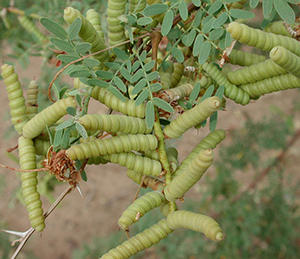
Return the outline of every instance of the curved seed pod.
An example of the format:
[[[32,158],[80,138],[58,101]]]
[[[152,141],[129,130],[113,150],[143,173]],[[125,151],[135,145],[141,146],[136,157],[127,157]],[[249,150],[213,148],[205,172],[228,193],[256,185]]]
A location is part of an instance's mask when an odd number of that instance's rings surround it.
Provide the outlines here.
[[[182,77],[184,70],[184,64],[180,63],[174,63],[174,68],[173,72],[171,76],[171,88],[176,87],[180,81]]]
[[[230,54],[229,57],[229,63],[242,66],[248,66],[262,62],[266,60],[266,57],[261,55],[256,54],[233,49]]]
[[[201,150],[209,149],[213,149],[221,142],[225,139],[225,131],[220,129],[214,131],[210,133],[204,138],[200,141],[200,142],[189,154],[182,162],[178,168],[175,172],[175,176],[180,175],[180,174],[188,169],[189,165],[194,158],[198,155]]]
[[[114,258],[123,259],[129,258],[133,255],[152,246],[168,236],[172,231],[167,224],[166,219],[162,219],[156,224],[127,240],[120,245],[104,254],[100,259],[110,259]]]
[[[228,25],[227,30],[231,35],[235,39],[242,43],[259,48],[265,51],[270,51],[274,47],[279,45],[284,47],[299,56],[300,56],[300,42],[294,39],[284,36],[266,32],[256,29],[249,27],[246,25],[235,22],[233,22]]]
[[[164,94],[167,98],[169,102],[180,99],[184,97],[189,96],[192,91],[194,87],[195,86],[189,83],[184,83],[174,88],[166,90],[163,92]]]
[[[193,159],[191,161],[188,169],[184,171],[180,174],[175,176],[170,183],[165,187],[164,192],[165,196],[168,201],[174,201],[179,198],[183,197],[184,194],[196,183],[197,183],[213,161],[212,150],[200,150],[197,156]]]
[[[243,68],[233,71],[229,72],[227,75],[228,80],[232,83],[237,85],[251,83],[276,76],[287,73],[287,71],[280,66],[278,65],[270,59],[268,59],[264,61],[263,62],[252,65],[248,67]]]
[[[25,101],[22,90],[21,85],[18,79],[18,75],[15,73],[14,68],[13,66],[6,64],[5,64],[1,66],[2,73],[1,74],[4,80],[4,82],[6,86],[6,90],[8,95],[10,110],[12,124],[13,124],[17,132],[20,134],[22,133],[22,129],[27,120],[26,111]]]
[[[98,87],[94,87],[91,96],[95,99],[99,101],[115,111],[117,111],[127,115],[135,117],[144,118],[145,116],[145,105],[142,104],[137,106],[133,100],[129,100],[125,102],[124,102],[120,100],[114,95],[107,90],[103,88]]]
[[[87,164],[90,165],[94,165],[105,164],[109,162],[101,156],[97,156],[99,157],[95,157],[89,158]],[[87,138],[82,138],[80,139],[80,143],[85,143],[97,140],[97,138],[93,136],[91,136]]]
[[[218,223],[212,218],[208,216],[201,214],[183,210],[179,210],[169,214],[167,217],[167,223],[170,228],[174,230],[178,228],[184,228],[193,230],[202,233],[208,238],[215,241],[219,241],[223,240],[224,237],[223,232]]]
[[[28,17],[24,16],[18,16],[19,23],[21,24],[24,29],[37,39],[40,43],[44,43],[48,41],[47,37],[43,34],[41,33],[37,27]]]
[[[125,14],[125,9],[127,1],[125,0],[108,0],[107,14],[108,26],[108,31],[109,45],[112,46],[116,45],[116,44],[120,43],[126,39],[124,27],[119,19],[120,16]],[[114,28],[117,26],[119,29]],[[120,47],[124,49],[124,46]]]
[[[101,19],[99,14],[93,9],[89,9],[86,14],[86,18],[93,26],[98,34],[100,38],[103,43],[105,42],[104,35],[101,24]]]
[[[138,217],[143,217],[146,213],[155,208],[160,206],[162,203],[166,201],[164,196],[161,192],[153,191],[154,192],[149,192],[134,201],[122,214],[118,221],[119,226],[124,230],[127,230],[129,226],[138,221]]]
[[[79,144],[71,146],[66,152],[69,158],[73,160],[80,160],[92,157],[117,153],[128,152],[133,150],[138,151],[153,150],[157,148],[158,141],[154,135],[146,135],[138,134],[136,135],[130,135],[118,136],[107,139],[102,139]]]
[[[160,162],[153,160],[149,158],[140,156],[133,153],[121,153],[119,154],[112,154],[104,156],[104,159],[111,161],[112,163],[116,163],[136,172],[145,175],[158,176],[161,174],[162,170]]]
[[[132,134],[145,133],[149,133],[153,130],[147,128],[145,120],[143,119],[121,115],[89,114],[80,118],[79,121],[87,130],[101,130],[115,133],[120,132]]]
[[[67,97],[69,98],[62,99],[51,105],[37,114],[23,126],[23,135],[24,137],[32,139],[36,137],[41,134],[46,125],[49,126],[53,124],[66,114],[67,114],[67,111],[66,111],[68,107],[76,107],[76,103],[73,97]]]
[[[169,162],[171,167],[173,173],[177,168],[178,166],[178,152],[175,147],[171,147],[166,150],[166,151],[168,159]]]
[[[64,11],[64,19],[68,24],[72,24],[76,18],[81,18],[82,24],[79,34],[83,41],[90,43],[92,45],[91,50],[91,52],[96,52],[102,50],[104,50],[106,47],[105,43],[102,40],[100,36],[95,29],[91,23],[77,10],[71,7],[67,7]],[[109,52],[105,51],[101,53],[93,56],[95,58],[101,62],[107,61],[108,59],[108,53]]]
[[[300,88],[300,79],[291,74],[286,74],[282,75],[270,78],[254,83],[242,85],[240,87],[249,94],[252,99],[257,98],[265,94],[277,91],[289,89],[294,88]]]
[[[153,190],[163,190],[164,187],[163,182],[153,177],[149,176],[145,176],[140,173],[136,172],[132,170],[127,170],[127,176],[137,184],[144,188],[148,187],[152,189]],[[142,181],[143,178],[143,183]]]
[[[129,0],[129,11],[133,13],[137,13],[143,11],[146,6],[146,0]]]
[[[270,53],[270,58],[277,64],[287,71],[298,77],[300,77],[300,57],[296,55],[284,48],[280,46],[277,46],[272,49]]]
[[[221,102],[219,98],[214,96],[206,99],[202,102],[196,105],[196,106],[180,115],[168,125],[164,128],[164,134],[170,138],[177,138],[181,136],[184,132],[196,125],[197,125],[202,122],[209,117],[216,111],[217,111],[221,104]]]
[[[38,231],[42,231],[45,227],[42,205],[42,203],[40,199],[40,195],[37,190],[37,172],[21,172],[22,189],[22,193],[26,207],[28,212],[31,225],[34,229]],[[19,157],[20,168],[25,170],[36,169],[36,157],[35,150],[32,139],[27,139],[22,136],[18,139]]]
[[[152,159],[159,161],[159,154],[157,150],[152,150],[154,151],[146,151],[145,150],[144,155]]]
[[[30,119],[35,116],[38,112],[38,100],[37,102],[38,94],[38,86],[36,81],[34,80],[32,80],[29,84],[27,92],[26,107],[26,112],[29,119]]]
[[[49,141],[47,140],[35,139],[34,142],[35,151],[37,155],[41,155],[43,156],[47,155],[48,151],[48,150],[50,147],[51,146]]]
[[[226,77],[216,66],[211,63],[206,63],[203,65],[203,69],[208,73],[210,77],[214,79],[219,86],[223,85],[225,88],[225,96],[229,98],[237,103],[244,105],[248,104],[250,99],[248,94],[246,92],[234,85],[229,82]]]
[[[162,87],[162,89],[166,89],[164,90],[171,88],[171,83],[173,71],[173,65],[172,63],[168,63],[168,66],[166,70],[165,71],[162,67],[159,71],[159,74]]]
[[[273,22],[264,28],[265,31],[268,32],[276,34],[283,35],[288,37],[292,37],[292,36],[289,32],[285,26],[283,21],[276,21],[274,22]]]

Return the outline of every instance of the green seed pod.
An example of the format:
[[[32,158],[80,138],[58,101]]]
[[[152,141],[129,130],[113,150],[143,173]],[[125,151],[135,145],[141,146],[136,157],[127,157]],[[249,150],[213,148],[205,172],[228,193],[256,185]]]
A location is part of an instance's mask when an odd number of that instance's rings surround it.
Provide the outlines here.
[[[227,30],[231,35],[235,39],[242,43],[255,47],[259,48],[265,51],[270,51],[273,47],[278,46],[282,46],[299,56],[300,56],[300,44],[297,40],[284,36],[266,32],[256,29],[246,26],[248,25],[237,23],[238,22],[233,22],[228,25]]]
[[[139,252],[148,248],[157,243],[161,240],[167,237],[172,231],[167,224],[166,219],[162,219],[156,224],[127,240],[117,247],[109,251],[99,259],[113,259],[111,258],[124,259],[129,258]]]
[[[144,152],[145,156],[146,156],[152,159],[159,161],[159,154],[157,150],[152,150],[154,151],[146,151]]]
[[[99,101],[115,111],[117,111],[127,115],[135,117],[144,118],[145,116],[145,105],[143,104],[137,106],[133,100],[129,100],[129,99],[125,102],[124,102],[120,100],[114,95],[107,90],[103,88],[98,87],[94,87],[91,96],[95,99]]]
[[[201,150],[209,149],[213,149],[221,142],[225,139],[225,131],[223,130],[215,130],[207,135],[207,136],[200,141],[200,142],[189,154],[182,162],[178,168],[175,172],[175,176],[179,175],[185,171],[188,170],[189,165],[194,158],[198,155]]]
[[[95,165],[104,164],[108,163],[108,160],[104,159],[103,156],[97,156],[99,157],[95,157],[89,158],[87,164],[90,165]],[[85,143],[97,140],[97,138],[93,136],[91,136],[87,138],[82,138],[80,139],[80,143]]]
[[[203,68],[209,75],[219,86],[223,85],[225,88],[225,96],[229,98],[237,103],[244,105],[248,104],[250,99],[248,94],[246,92],[239,88],[229,82],[224,74],[215,66],[211,63],[204,63]]]
[[[300,88],[300,79],[291,74],[285,74],[283,75],[282,75],[270,78],[254,83],[242,85],[240,87],[249,94],[251,98],[255,99],[265,94],[277,91],[295,88]]]
[[[217,111],[221,104],[221,102],[219,98],[214,96],[206,99],[202,102],[196,105],[196,106],[180,115],[168,125],[164,128],[164,134],[170,138],[177,138],[179,137],[185,132],[189,129],[196,125],[197,125],[205,120],[209,117],[216,111]]]
[[[92,157],[96,157],[98,156],[111,154],[118,153],[128,152],[133,150],[137,151],[141,151],[152,150],[156,149],[158,143],[156,137],[152,135],[146,135],[139,134],[135,135],[130,135],[118,136],[106,139],[102,139],[79,144],[71,146],[66,152],[69,158],[73,160],[80,160]]]
[[[277,46],[272,49],[270,53],[270,57],[276,64],[280,66],[287,71],[298,77],[300,77],[300,57],[296,55],[284,48],[280,46]]]
[[[45,227],[45,222],[44,224],[45,219],[43,215],[42,203],[40,199],[40,195],[37,190],[37,172],[22,172],[21,175],[22,189],[22,193],[26,207],[28,212],[31,225],[34,229],[38,231],[42,231]],[[35,150],[32,139],[27,139],[22,136],[18,139],[19,158],[20,168],[24,170],[36,169],[36,157]]]
[[[129,0],[129,11],[132,13],[136,13],[140,12],[144,10],[146,6],[146,0]]]
[[[180,81],[182,77],[184,70],[184,64],[180,63],[174,63],[174,67],[173,72],[171,76],[171,88],[176,87]]]
[[[36,81],[34,80],[32,80],[29,84],[27,92],[26,107],[26,112],[29,119],[30,119],[35,116],[38,112],[38,86]]]
[[[22,129],[27,120],[26,111],[25,101],[22,90],[21,85],[18,79],[18,75],[15,73],[14,68],[13,66],[7,64],[3,64],[1,68],[2,72],[2,76],[4,80],[4,82],[6,86],[6,90],[8,95],[10,110],[12,124],[13,124],[17,132],[20,134],[22,133]]]
[[[89,9],[86,14],[86,18],[93,26],[98,34],[100,38],[103,43],[105,42],[104,35],[101,24],[101,19],[99,14],[93,9]]]
[[[133,153],[121,153],[119,154],[112,154],[104,156],[104,159],[111,161],[112,163],[116,163],[136,172],[136,173],[140,173],[144,175],[158,176],[161,174],[162,170],[160,162],[153,160],[149,158],[140,156]]]
[[[171,83],[173,71],[173,64],[169,62],[166,70],[164,70],[162,66],[160,70],[159,69],[159,74],[162,87],[162,89],[166,90],[167,89],[171,88]]]
[[[35,139],[34,142],[35,150],[37,155],[39,155],[43,156],[47,155],[48,151],[50,147],[51,146],[49,141],[47,140]]]
[[[102,40],[100,36],[95,29],[91,23],[77,10],[71,7],[67,7],[64,11],[64,19],[68,24],[72,24],[76,18],[80,18],[82,22],[82,25],[79,34],[83,41],[90,43],[92,45],[91,50],[92,53],[95,52],[106,49],[106,45],[105,44]],[[95,58],[101,62],[104,62],[108,60],[108,53],[109,52],[105,51],[101,53],[93,56]]]
[[[230,54],[229,57],[229,61],[231,64],[243,66],[248,66],[262,62],[266,60],[266,57],[261,55],[256,54],[233,49]]]
[[[177,168],[178,166],[178,152],[175,147],[171,147],[166,150],[166,151],[169,163],[171,167],[173,173]]]
[[[167,217],[170,212],[169,209],[169,202],[165,202],[167,203],[162,203],[164,204],[160,205],[160,210],[162,214],[166,217]]]
[[[191,161],[188,169],[184,171],[180,174],[175,176],[170,183],[165,187],[164,192],[165,196],[168,201],[174,201],[179,198],[183,197],[183,196],[193,185],[197,183],[208,168],[211,164],[213,160],[212,150],[200,150],[197,156]]]
[[[28,32],[41,43],[44,43],[48,41],[47,37],[43,34],[40,31],[37,27],[30,19],[25,16],[18,16],[19,23],[21,24],[24,29]]]
[[[149,133],[153,130],[147,128],[145,120],[143,119],[121,115],[89,114],[80,118],[79,121],[87,130],[99,130],[116,133],[119,132],[131,134],[138,134]]]
[[[193,230],[202,233],[208,238],[215,241],[219,241],[223,240],[224,236],[222,230],[217,222],[212,218],[208,216],[201,214],[195,213],[188,211],[180,210],[169,214],[167,217],[167,223],[170,228],[174,230],[178,228],[184,228]]]
[[[167,96],[169,102],[180,99],[184,97],[189,96],[192,91],[194,87],[195,86],[189,83],[184,83],[174,88],[170,89],[164,91],[165,96]]]
[[[292,37],[285,26],[283,21],[276,21],[271,23],[263,29],[266,30],[264,31],[271,33],[282,35],[289,37]]]
[[[62,99],[53,104],[49,106],[45,109],[40,112],[36,115],[24,125],[23,130],[23,135],[24,137],[32,139],[36,137],[41,134],[44,128],[53,124],[59,120],[62,117],[67,114],[67,108],[70,107],[76,107],[76,103],[73,97],[67,97],[69,98]]]
[[[119,19],[119,17],[125,14],[125,9],[127,1],[125,0],[108,0],[107,14],[108,26],[108,30],[109,46],[113,46],[120,43],[125,40],[126,40],[124,27]],[[124,48],[124,45],[120,47],[120,48]],[[120,29],[116,29],[117,26]]]
[[[287,71],[280,66],[278,65],[270,59],[268,59],[264,61],[263,62],[252,65],[248,67],[243,68],[233,71],[229,72],[227,75],[228,80],[232,83],[237,85],[251,83],[276,76],[287,73]]]
[[[138,219],[142,217],[148,212],[155,208],[160,206],[164,201],[165,203],[165,198],[163,194],[161,192],[153,191],[147,193],[136,200],[124,211],[118,221],[119,226],[124,230],[127,230],[129,226],[138,221]]]

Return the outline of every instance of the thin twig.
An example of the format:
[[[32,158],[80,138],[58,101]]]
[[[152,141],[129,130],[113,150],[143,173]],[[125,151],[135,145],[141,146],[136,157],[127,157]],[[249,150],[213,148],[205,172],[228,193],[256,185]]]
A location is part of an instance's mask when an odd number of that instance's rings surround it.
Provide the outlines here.
[[[5,164],[0,163],[0,167],[8,169],[13,171],[24,172],[38,172],[45,171],[49,171],[49,169],[47,168],[31,169],[25,170],[27,169],[20,169],[4,165]]]
[[[73,188],[74,187],[68,187],[57,199],[50,207],[47,212],[44,213],[44,217],[47,218],[59,204]],[[21,250],[34,232],[35,232],[35,230],[34,228],[30,228],[28,231],[28,233],[24,237],[16,250],[12,256],[11,259],[15,259],[17,257]]]
[[[135,194],[134,201],[138,198],[139,194],[141,189],[144,184],[144,181],[146,176],[144,174],[141,179],[141,182]]]
[[[289,149],[293,146],[300,136],[300,130],[297,130],[291,139],[287,144],[282,150],[279,155],[275,158],[274,162],[267,167],[258,174],[253,181],[249,184],[245,190],[239,193],[231,199],[231,203],[234,203],[240,199],[243,195],[244,194],[255,188],[257,185],[259,183],[267,176],[272,169],[273,167],[277,165],[283,161]]]
[[[93,53],[91,53],[80,58],[69,63],[62,68],[56,73],[54,77],[51,81],[48,87],[48,95],[49,99],[53,102],[55,102],[51,95],[51,90],[53,85],[56,80],[60,75],[63,72],[70,66],[87,58],[101,53],[107,51],[116,47],[118,47],[131,42],[129,41],[131,40],[128,40],[124,41],[115,45],[104,49]],[[138,39],[151,35],[149,33],[145,33],[147,34],[144,34],[135,38],[135,40]]]
[[[24,16],[25,14],[25,12],[17,8],[13,7],[9,7],[5,9],[7,10],[7,11],[15,14]],[[27,16],[30,16],[31,18],[38,19],[38,20],[42,17],[37,14],[32,13]]]
[[[15,145],[17,146],[12,147],[7,149],[8,154],[9,153],[17,149],[18,148],[18,144]]]

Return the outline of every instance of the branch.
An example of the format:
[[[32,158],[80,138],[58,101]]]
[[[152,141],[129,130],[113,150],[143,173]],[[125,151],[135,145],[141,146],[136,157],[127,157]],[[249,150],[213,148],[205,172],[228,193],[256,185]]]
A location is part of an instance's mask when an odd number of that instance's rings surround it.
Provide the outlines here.
[[[47,218],[59,204],[73,188],[74,187],[68,187],[57,199],[50,207],[47,212],[44,213],[44,217]],[[34,228],[30,228],[27,233],[21,240],[22,240],[21,242],[12,256],[11,259],[15,259],[18,255],[24,246],[31,236],[35,231],[35,229]]]
[[[0,167],[8,169],[13,171],[22,172],[38,172],[45,171],[49,171],[49,169],[47,168],[31,169],[25,170],[27,169],[20,169],[4,165],[5,164],[0,163]]]
[[[280,154],[276,157],[273,163],[272,163],[266,168],[259,173],[255,178],[247,187],[245,190],[235,196],[231,199],[231,203],[234,203],[242,197],[244,193],[248,192],[256,187],[258,183],[259,183],[267,176],[274,166],[275,166],[283,161],[286,155],[289,150],[295,143],[300,137],[300,129],[296,131],[291,139],[287,144],[282,150]]]
[[[51,90],[53,85],[56,80],[60,75],[63,72],[70,66],[92,56],[97,55],[103,52],[107,51],[116,47],[118,47],[131,42],[130,40],[127,40],[110,47],[109,47],[99,51],[86,55],[80,58],[69,63],[62,68],[56,73],[54,77],[51,81],[48,87],[48,95],[49,99],[53,102],[55,102],[51,95]],[[145,34],[144,34],[133,39],[138,39],[143,38],[150,35],[151,34],[147,33]]]

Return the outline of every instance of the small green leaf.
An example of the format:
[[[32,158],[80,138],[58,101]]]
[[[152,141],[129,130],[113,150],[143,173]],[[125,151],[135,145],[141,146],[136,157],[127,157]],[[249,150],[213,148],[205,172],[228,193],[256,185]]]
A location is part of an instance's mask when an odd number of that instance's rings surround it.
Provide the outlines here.
[[[66,129],[65,129],[61,140],[61,144],[60,145],[62,149],[67,149],[69,146],[70,136],[71,130],[72,129],[68,128]]]
[[[147,16],[153,16],[164,13],[168,10],[168,5],[164,4],[153,4],[149,6],[147,6],[144,10],[144,15]]]
[[[128,54],[123,50],[122,50],[118,48],[114,48],[113,51],[116,55],[118,59],[120,59],[124,61],[127,61],[129,58]]]
[[[155,83],[151,85],[150,88],[151,92],[157,92],[162,89],[162,85],[159,83]]]
[[[152,60],[150,62],[145,64],[144,67],[145,71],[148,72],[152,70],[154,68],[155,62],[156,61]]]
[[[230,46],[232,42],[232,38],[229,32],[226,31],[225,40],[225,48]]]
[[[96,59],[92,58],[87,58],[83,60],[83,64],[89,67],[89,68],[93,68],[99,66],[100,63],[101,62]]]
[[[249,2],[250,8],[254,9],[255,8],[256,8],[259,2],[259,0],[250,0],[250,4]]]
[[[73,50],[73,46],[67,41],[57,38],[51,38],[50,40],[55,46],[61,50],[65,51],[66,52],[72,52]]]
[[[194,29],[192,29],[188,34],[183,37],[182,41],[185,46],[190,47],[193,43],[194,40],[196,36],[196,30]]]
[[[131,76],[129,71],[123,66],[122,68],[121,66],[120,72],[123,77],[128,81],[132,80],[131,79]]]
[[[88,85],[93,86],[103,87],[105,88],[109,87],[109,83],[102,80],[101,80],[94,78],[92,79],[88,79],[87,81]]]
[[[230,11],[230,15],[235,18],[238,19],[251,19],[255,17],[255,14],[253,12],[245,10],[239,9],[231,9]]]
[[[198,61],[200,64],[204,64],[207,60],[210,54],[211,49],[211,45],[210,42],[206,41],[204,42],[200,45],[200,49],[199,54]]]
[[[158,79],[159,77],[159,72],[157,71],[153,71],[155,72],[152,72],[148,74],[147,75],[147,79],[148,81],[152,81]]]
[[[88,138],[88,135],[85,129],[80,123],[76,121],[75,124],[76,129],[80,136],[82,136],[84,138]]]
[[[189,97],[189,101],[192,103],[194,103],[197,98],[198,98],[200,91],[201,86],[199,82],[195,84],[193,89]]]
[[[295,20],[295,14],[293,10],[286,1],[287,0],[275,0],[274,2],[274,6],[276,11],[278,14],[283,20],[289,24],[294,24]]]
[[[116,88],[110,85],[107,89],[108,90],[113,94],[119,99],[124,102],[128,101],[127,100],[127,98]]]
[[[204,39],[202,35],[200,34],[198,34],[195,40],[193,47],[193,56],[198,56],[200,52],[200,47],[203,42]]]
[[[153,21],[154,20],[150,17],[142,17],[137,20],[137,24],[141,26],[145,26],[152,23]]]
[[[220,0],[215,1],[213,4],[212,3],[208,10],[209,15],[210,14],[213,14],[217,12],[223,5],[222,1]]]
[[[172,10],[168,10],[164,17],[162,24],[161,31],[162,35],[165,36],[169,33],[172,27],[174,18],[174,14]]]
[[[193,24],[192,24],[194,28],[200,27],[198,26],[201,24],[202,18],[204,14],[204,13],[203,11],[199,9],[197,12],[193,21]]]
[[[214,85],[211,85],[206,91],[204,95],[201,97],[200,102],[201,102],[210,97],[211,97],[214,91]]]
[[[90,76],[91,75],[89,71],[87,70],[82,70],[80,71],[75,71],[70,73],[69,76],[72,77],[81,77],[86,78]]]
[[[76,38],[77,37],[82,25],[82,22],[80,18],[76,18],[73,22],[69,27],[68,32],[69,38],[72,40]]]
[[[141,65],[140,60],[139,62],[138,60],[134,62],[132,66],[131,72],[134,73]]]
[[[114,83],[122,92],[126,92],[127,88],[123,81],[118,77],[114,77],[113,81]]]
[[[207,17],[203,19],[202,26],[202,31],[203,33],[207,33],[210,32],[211,29],[213,29],[215,20],[217,19],[212,16],[207,16]]]
[[[103,63],[106,64],[104,65],[111,69],[115,70],[119,70],[121,65],[119,63],[113,62],[107,62]]]
[[[58,129],[55,133],[53,145],[55,146],[53,147],[57,147],[60,146],[61,141],[63,133],[63,129],[59,130]]]
[[[84,169],[81,173],[81,177],[83,181],[87,182],[88,180],[87,175]]]
[[[142,69],[140,69],[131,77],[131,81],[129,82],[133,83],[137,82],[139,80],[143,77],[144,73]]]
[[[76,108],[72,107],[67,107],[67,109],[66,110],[69,115],[75,116],[76,114]]]
[[[141,104],[148,98],[149,94],[149,93],[148,89],[144,89],[139,95],[136,100],[135,103],[137,106]]]
[[[147,80],[143,78],[144,79],[142,79],[135,85],[133,90],[132,93],[134,95],[138,94],[139,92],[143,90],[143,89],[147,84]]]
[[[217,96],[221,101],[223,99],[224,91],[225,89],[223,85],[219,86],[215,94],[215,96]]]
[[[100,70],[96,71],[96,75],[102,79],[107,80],[112,80],[112,79],[114,76],[115,75],[111,72],[109,71],[105,71]]]
[[[161,109],[162,109],[170,113],[173,113],[174,111],[173,107],[170,104],[163,100],[159,98],[155,97],[152,100],[154,105]]]
[[[192,0],[192,2],[196,7],[200,7],[201,5],[201,1],[199,0]]]
[[[188,10],[187,5],[183,0],[179,5],[179,12],[180,16],[184,21],[187,20],[188,16]]]
[[[180,49],[176,48],[172,48],[172,49],[171,53],[174,58],[175,58],[177,62],[182,63],[184,62],[184,55],[182,51]]]
[[[155,117],[154,106],[152,102],[150,100],[148,103],[147,101],[146,110],[146,122],[147,128],[152,129],[153,125],[154,125]]]
[[[211,132],[215,130],[216,128],[218,117],[218,113],[217,111],[213,113],[210,117],[210,119],[209,128]]]
[[[67,34],[65,30],[57,23],[47,18],[41,18],[40,21],[41,24],[49,31],[59,38],[63,40],[67,39]]]
[[[220,39],[223,35],[225,31],[226,30],[222,28],[218,28],[216,29],[212,29],[214,30],[210,31],[209,35],[209,39],[213,41]]]
[[[53,135],[50,131],[48,125],[46,125],[46,130],[48,134],[49,138],[49,141],[52,146],[53,144]]]
[[[65,63],[69,63],[78,59],[79,58],[81,57],[79,57],[68,55],[61,54],[57,56],[57,60],[58,59]]]
[[[225,24],[228,18],[228,16],[226,12],[223,13],[219,16],[218,17],[214,22],[213,25],[214,28],[217,28]]]
[[[91,44],[90,43],[82,42],[83,43],[79,43],[75,48],[78,53],[84,55],[89,51],[90,51],[91,47]]]
[[[266,17],[266,19],[270,17],[271,14],[273,9],[273,0],[263,0],[262,3],[263,11],[263,15],[265,19]],[[277,1],[279,0],[274,0]]]

